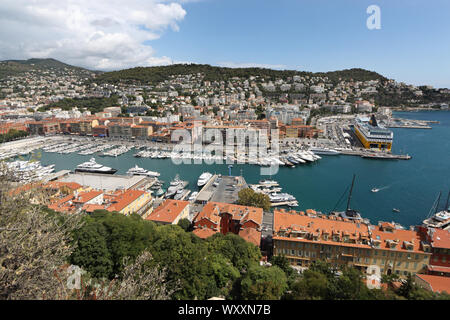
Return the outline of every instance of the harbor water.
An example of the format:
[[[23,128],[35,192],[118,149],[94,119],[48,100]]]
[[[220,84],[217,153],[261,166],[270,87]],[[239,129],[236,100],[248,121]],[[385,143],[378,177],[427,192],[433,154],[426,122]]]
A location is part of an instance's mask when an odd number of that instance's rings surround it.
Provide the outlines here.
[[[304,210],[311,208],[327,213],[334,209],[345,210],[347,194],[342,199],[339,206],[335,207],[337,203],[351,183],[352,175],[357,174],[351,202],[351,207],[360,211],[362,216],[375,224],[379,221],[395,221],[406,227],[418,224],[427,216],[439,192],[443,192],[441,203],[443,208],[450,185],[450,111],[421,111],[419,112],[397,112],[393,116],[403,118],[440,121],[437,125],[433,122],[431,130],[421,129],[393,129],[394,136],[393,152],[412,155],[412,160],[376,160],[344,155],[332,156],[321,155],[322,159],[310,164],[299,165],[294,168],[280,167],[278,173],[272,177],[260,175],[261,166],[234,164],[231,170],[232,175],[243,175],[248,184],[257,183],[260,179],[271,178],[278,181],[284,192],[294,195],[300,204],[294,210]],[[136,165],[148,170],[160,172],[160,180],[165,181],[165,187],[178,174],[182,180],[189,181],[188,189],[197,190],[197,180],[201,173],[207,171],[228,176],[229,169],[227,164],[188,164],[175,165],[171,159],[153,159],[132,157],[137,150],[133,149],[118,157],[101,157],[94,155],[98,163],[118,169],[117,174],[125,174],[128,169]],[[55,171],[66,169],[73,170],[77,165],[90,159],[92,155],[48,153],[41,151],[40,160],[43,165],[55,164]],[[372,187],[382,189],[376,193],[371,192]],[[393,212],[393,208],[397,208],[401,212]]]

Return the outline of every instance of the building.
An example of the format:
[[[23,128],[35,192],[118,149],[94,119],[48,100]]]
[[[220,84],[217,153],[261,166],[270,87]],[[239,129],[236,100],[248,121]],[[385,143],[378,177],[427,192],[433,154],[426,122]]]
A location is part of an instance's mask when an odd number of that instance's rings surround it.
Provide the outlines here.
[[[314,260],[322,260],[328,262],[335,267],[352,266],[366,273],[369,268],[378,267],[381,274],[390,274],[395,273],[401,277],[405,277],[409,273],[414,274],[425,270],[429,262],[430,248],[424,238],[416,231],[396,229],[392,224],[384,222],[377,226],[368,225],[355,221],[315,213],[313,210],[302,212],[275,210],[274,215],[273,255],[285,255],[293,266],[308,267]]]
[[[336,267],[347,265],[365,270],[370,264],[371,251],[369,230],[367,225],[344,220],[340,218],[318,215],[312,210],[306,212],[297,212],[293,211],[287,212],[283,210],[275,210],[274,214],[273,255],[285,255],[293,266],[308,267],[313,261],[320,260],[327,261]]]
[[[121,213],[125,215],[129,215],[135,213],[140,215],[146,217],[149,212],[147,211],[151,211],[151,205],[153,201],[151,193],[140,190],[135,190],[129,189],[127,190],[118,190],[111,194],[105,194],[105,201],[104,203],[105,209],[111,212],[113,211]]]
[[[370,120],[366,118],[357,117],[353,127],[353,131],[363,146],[367,149],[377,149],[390,151],[392,147],[393,139],[393,132],[386,128],[382,127],[378,125],[374,115],[372,115]]]
[[[443,277],[434,275],[416,274],[415,277],[415,283],[419,286],[427,290],[437,293],[441,293],[446,292],[444,293],[450,294],[450,277]]]
[[[29,131],[31,135],[40,135],[55,134],[59,132],[60,130],[59,123],[56,121],[32,121],[34,122],[29,122],[27,125]]]
[[[415,274],[426,270],[430,260],[431,252],[431,248],[425,237],[416,231],[397,229],[393,224],[386,222],[380,222],[378,226],[371,226],[372,264],[380,266],[381,274],[385,274],[389,275],[395,273],[402,277],[406,277],[408,273]]]
[[[450,231],[437,228],[429,228],[422,226],[417,229],[425,237],[427,242],[431,244],[431,251],[430,264],[429,262],[427,273],[433,275],[445,276],[450,277]]]
[[[145,218],[148,220],[164,224],[176,224],[182,219],[188,218],[189,214],[190,206],[190,202],[188,201],[177,200],[167,199],[160,205],[150,214]]]
[[[261,228],[263,212],[263,208],[260,208],[223,203],[215,202],[208,202],[194,219],[194,234],[200,237],[208,237],[216,233],[226,234],[230,232],[239,235],[247,241],[251,242],[258,246],[260,245],[261,235]],[[245,229],[253,229],[253,231],[247,230]]]

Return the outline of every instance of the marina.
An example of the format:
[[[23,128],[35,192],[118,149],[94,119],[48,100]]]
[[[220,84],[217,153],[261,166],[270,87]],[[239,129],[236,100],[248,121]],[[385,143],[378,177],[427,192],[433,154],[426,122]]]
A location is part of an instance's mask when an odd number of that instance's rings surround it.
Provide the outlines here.
[[[351,151],[329,147],[325,148],[337,150],[339,154],[327,155],[314,152],[316,161],[307,161],[312,158],[303,153],[304,149],[312,148],[312,146],[283,145],[279,158],[291,162],[292,166],[281,165],[272,172],[272,178],[278,182],[283,192],[287,192],[298,200],[298,207],[291,207],[296,210],[304,210],[312,208],[322,212],[330,212],[343,190],[342,185],[355,172],[358,178],[352,199],[364,218],[374,221],[397,221],[403,225],[412,225],[423,222],[428,212],[430,204],[440,189],[445,192],[450,184],[450,168],[441,160],[450,158],[450,147],[448,137],[450,125],[450,113],[445,111],[425,112],[401,113],[401,117],[416,117],[440,120],[438,124],[434,124],[432,131],[393,129],[396,139],[391,151],[396,154],[407,149],[412,158],[408,161],[386,161],[386,159],[369,159],[358,156],[349,157]],[[115,175],[126,175],[129,169],[137,166],[153,172],[160,173],[159,179],[166,182],[154,190],[154,195],[159,197],[165,193],[177,172],[183,181],[188,181],[189,185],[183,188],[195,192],[199,192],[197,184],[199,176],[204,172],[227,177],[230,172],[225,160],[222,164],[176,164],[170,159],[171,147],[165,143],[161,145],[125,142],[123,144],[136,147],[116,157],[98,157],[98,154],[80,154],[83,150],[90,151],[100,148],[117,148],[118,142],[103,139],[81,138],[73,139],[58,136],[47,138],[31,138],[13,142],[21,145],[20,149],[2,147],[1,154],[15,154],[16,160],[29,160],[36,156],[43,166],[55,164],[55,172],[63,170],[74,170],[80,164],[88,161],[93,156],[99,164],[118,170]],[[255,183],[269,176],[261,176],[261,166],[236,162],[231,170],[231,174],[242,174],[249,183]],[[137,153],[148,150],[155,153],[158,157],[134,157]],[[370,192],[375,186],[389,186],[389,192]],[[86,148],[70,153],[58,153],[68,149],[71,145],[80,148],[83,144]],[[34,152],[26,155],[19,155],[29,150],[25,146]],[[394,213],[393,208],[401,211]],[[36,142],[28,144],[28,140]]]

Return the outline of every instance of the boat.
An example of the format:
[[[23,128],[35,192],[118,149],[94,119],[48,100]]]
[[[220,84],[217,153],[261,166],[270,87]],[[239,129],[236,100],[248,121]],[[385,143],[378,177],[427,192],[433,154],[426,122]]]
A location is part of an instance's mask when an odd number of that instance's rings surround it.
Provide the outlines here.
[[[378,124],[374,115],[371,115],[370,119],[362,117],[356,117],[355,123],[353,127],[353,131],[365,149],[377,149],[390,151],[392,146],[393,140],[393,132],[385,127],[378,125]]]
[[[279,185],[277,181],[273,180],[265,179],[264,180],[260,180],[259,182],[261,185],[268,186],[277,186]]]
[[[200,175],[200,176],[197,183],[198,187],[202,187],[211,179],[213,175],[212,174],[208,172],[205,172]]]
[[[142,168],[141,168],[136,165],[135,167],[131,168],[127,171],[127,174],[132,175],[142,175],[147,176],[156,177],[160,176],[160,173],[146,170]]]
[[[189,201],[193,201],[195,200],[199,193],[199,192],[196,191],[192,193],[188,199]]]
[[[156,197],[157,195],[158,197],[163,195],[165,192],[165,190],[161,188],[159,188],[156,193]]]
[[[440,201],[441,194],[440,192],[438,198],[435,202],[430,210],[427,218],[423,221],[423,225],[427,227],[440,228],[446,230],[450,229],[450,210],[449,203],[450,195],[450,191],[449,191],[446,203],[444,210],[438,212],[439,203]]]
[[[371,188],[371,192],[375,193],[381,190],[377,188],[373,188],[372,190]]]
[[[394,211],[392,212],[400,213],[400,210],[396,208],[391,209]]]
[[[324,155],[338,155],[342,153],[338,151],[333,149],[327,148],[316,147],[312,147],[308,150],[314,152],[315,154]]]
[[[113,174],[117,172],[117,169],[112,168],[96,163],[95,158],[91,158],[88,162],[83,162],[85,163],[80,164],[76,167],[75,172],[79,172],[98,173],[109,174]]]
[[[354,209],[350,209],[350,204],[353,188],[354,187],[355,175],[353,175],[352,183],[351,186],[347,202],[347,206],[345,211],[341,212],[337,212],[333,210],[329,214],[332,215],[340,217],[344,219],[348,219],[352,221],[363,221],[363,219],[358,211]],[[340,198],[336,206],[341,202],[342,197]]]

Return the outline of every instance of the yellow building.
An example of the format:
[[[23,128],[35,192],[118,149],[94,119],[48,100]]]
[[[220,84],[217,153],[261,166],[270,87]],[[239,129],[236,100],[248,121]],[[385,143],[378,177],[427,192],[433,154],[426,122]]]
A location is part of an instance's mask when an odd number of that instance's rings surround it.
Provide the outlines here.
[[[109,211],[116,211],[121,213],[125,215],[129,215],[133,213],[136,213],[140,215],[146,215],[151,206],[153,200],[151,196],[151,193],[140,190],[133,190],[129,189],[124,191],[116,191],[115,193],[106,195],[104,196],[105,202],[109,202],[111,204],[105,208]]]

